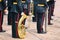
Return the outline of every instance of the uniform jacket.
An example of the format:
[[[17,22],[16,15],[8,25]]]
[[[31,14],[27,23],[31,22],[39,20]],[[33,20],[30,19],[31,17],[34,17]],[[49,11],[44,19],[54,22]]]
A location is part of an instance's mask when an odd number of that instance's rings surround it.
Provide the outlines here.
[[[35,9],[36,13],[41,13],[45,12],[47,7],[47,3],[46,0],[34,0],[34,3],[36,10]],[[44,4],[44,6],[38,6],[38,4]]]
[[[8,11],[10,11],[13,3],[13,0],[7,0],[8,2],[7,7],[8,5]]]
[[[10,12],[20,13],[24,11],[23,10],[21,0],[12,0],[12,6]],[[13,2],[17,2],[17,4],[13,4]]]
[[[50,6],[56,2],[54,0],[50,0],[47,2],[48,6]]]
[[[6,7],[5,0],[2,0],[0,3],[0,11],[4,10]]]
[[[25,0],[25,3],[22,3],[23,11],[25,11],[25,14],[28,15],[30,14],[28,14],[29,12],[29,7],[28,9],[29,5],[28,7],[29,4],[29,0]]]
[[[14,0],[7,0],[8,2],[8,7],[11,7],[12,5],[12,1]]]

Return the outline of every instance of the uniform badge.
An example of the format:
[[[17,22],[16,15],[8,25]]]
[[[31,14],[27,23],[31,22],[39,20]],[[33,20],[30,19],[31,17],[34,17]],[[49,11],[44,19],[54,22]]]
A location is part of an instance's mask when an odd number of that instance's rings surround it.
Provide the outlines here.
[[[22,0],[22,3],[25,3],[26,0]]]
[[[38,6],[44,6],[44,4],[38,4]]]
[[[17,2],[13,2],[13,4],[17,4]]]

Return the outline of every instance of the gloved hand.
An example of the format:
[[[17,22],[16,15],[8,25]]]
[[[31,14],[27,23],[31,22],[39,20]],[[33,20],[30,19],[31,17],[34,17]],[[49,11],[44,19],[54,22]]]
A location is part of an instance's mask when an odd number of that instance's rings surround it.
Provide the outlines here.
[[[24,12],[22,12],[21,15],[24,15]]]

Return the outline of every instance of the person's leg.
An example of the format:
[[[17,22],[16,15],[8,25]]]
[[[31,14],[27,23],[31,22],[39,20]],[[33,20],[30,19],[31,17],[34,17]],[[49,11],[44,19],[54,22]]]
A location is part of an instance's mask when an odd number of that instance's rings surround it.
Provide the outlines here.
[[[31,18],[33,18],[32,21],[34,22],[38,21],[36,19],[36,13],[34,13],[34,17]]]
[[[4,32],[6,31],[2,29],[3,19],[3,14],[0,10],[0,32]]]
[[[48,12],[48,25],[52,25],[51,20],[51,7],[50,5]]]
[[[44,18],[43,14],[37,14],[37,31],[38,33],[42,33],[43,31],[43,22]]]
[[[54,16],[54,12],[55,2],[52,6],[52,9],[51,16]]]
[[[20,14],[18,13],[13,13],[12,16],[12,20],[13,18],[12,23],[12,37],[14,38],[18,38],[19,37],[18,34],[18,24],[20,16]]]
[[[0,10],[0,33],[2,30],[2,14]]]
[[[17,14],[16,15],[15,23],[16,25],[16,37],[19,38],[18,33],[18,23],[21,15],[19,13]]]
[[[12,13],[8,12],[8,25],[11,25],[12,24],[11,20],[12,22],[11,14]]]
[[[15,22],[16,18],[16,13],[12,13],[12,37],[15,38],[16,38],[16,26]]]
[[[8,25],[11,25],[12,23],[12,13],[10,12],[11,8],[12,7],[8,7]]]

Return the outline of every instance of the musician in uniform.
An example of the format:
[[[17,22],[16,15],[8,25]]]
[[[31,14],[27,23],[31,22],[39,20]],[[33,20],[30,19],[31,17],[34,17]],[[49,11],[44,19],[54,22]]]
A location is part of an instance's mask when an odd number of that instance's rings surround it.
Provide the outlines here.
[[[43,33],[43,28],[44,16],[46,11],[47,5],[48,7],[46,0],[34,0],[36,6],[34,7],[36,7],[36,11],[37,19],[37,33]]]
[[[49,8],[48,11],[48,25],[52,25],[51,20],[53,19],[51,17],[53,16],[54,6],[54,0],[47,0],[48,8]]]
[[[11,14],[12,18],[12,36],[13,38],[17,38],[18,36],[18,31],[17,30],[19,18],[21,17],[21,14],[23,11],[21,0],[12,0],[12,6],[10,11],[12,15]]]

